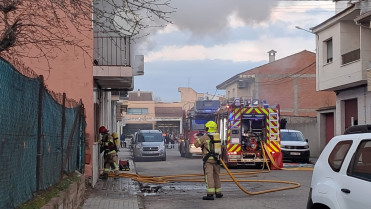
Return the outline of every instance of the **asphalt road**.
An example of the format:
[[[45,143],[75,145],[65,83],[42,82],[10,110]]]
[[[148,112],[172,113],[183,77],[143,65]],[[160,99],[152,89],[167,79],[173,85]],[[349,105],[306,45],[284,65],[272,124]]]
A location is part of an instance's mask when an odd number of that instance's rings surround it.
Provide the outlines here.
[[[163,184],[143,183],[141,187],[144,206],[145,209],[171,209],[176,208],[183,209],[196,208],[201,209],[205,208],[222,209],[238,209],[261,209],[305,209],[312,175],[312,171],[299,171],[277,170],[269,171],[271,172],[249,175],[244,175],[242,179],[259,180],[287,181],[299,183],[300,187],[293,189],[256,195],[251,195],[245,194],[234,182],[222,182],[222,191],[225,197],[209,201],[201,200],[206,193],[205,185],[202,177],[196,177],[201,182],[172,182]],[[202,174],[202,160],[200,156],[195,156],[190,159],[181,157],[176,147],[175,149],[167,149],[167,161],[149,161],[135,162],[137,172],[142,175],[153,176],[162,176],[186,174]],[[286,187],[290,185],[279,183],[247,182],[241,182],[242,187],[250,192],[256,192],[269,189]],[[262,170],[251,169],[232,169],[231,172],[258,171]],[[223,167],[220,172],[227,173]],[[224,179],[231,179],[225,175]]]

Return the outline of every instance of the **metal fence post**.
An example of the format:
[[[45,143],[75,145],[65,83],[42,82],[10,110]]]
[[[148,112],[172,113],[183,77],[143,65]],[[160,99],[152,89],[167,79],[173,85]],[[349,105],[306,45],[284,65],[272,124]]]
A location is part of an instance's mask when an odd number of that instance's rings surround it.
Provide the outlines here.
[[[39,191],[40,189],[40,184],[42,168],[42,136],[42,114],[43,107],[42,109],[43,103],[44,83],[44,79],[42,75],[39,76],[40,82],[39,92],[38,111],[38,122],[37,149],[37,159],[36,178],[36,190]]]
[[[64,153],[64,135],[66,119],[65,112],[66,106],[65,108],[66,98],[66,93],[63,93],[62,110],[61,133],[61,172],[60,178],[62,181],[63,177],[64,167],[63,165]]]

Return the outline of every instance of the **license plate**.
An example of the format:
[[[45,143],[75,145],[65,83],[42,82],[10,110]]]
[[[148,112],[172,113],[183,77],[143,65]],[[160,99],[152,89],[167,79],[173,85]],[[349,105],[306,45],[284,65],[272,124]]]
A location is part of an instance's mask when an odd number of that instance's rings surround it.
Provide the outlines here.
[[[290,152],[290,155],[300,155],[300,152]]]

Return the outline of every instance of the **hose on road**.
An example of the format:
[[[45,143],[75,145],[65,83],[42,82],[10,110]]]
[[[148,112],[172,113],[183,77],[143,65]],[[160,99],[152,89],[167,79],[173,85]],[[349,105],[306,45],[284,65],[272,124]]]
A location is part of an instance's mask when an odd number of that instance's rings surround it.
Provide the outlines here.
[[[301,186],[299,183],[290,181],[274,180],[262,180],[242,179],[238,179],[234,176],[247,175],[254,175],[271,172],[267,158],[267,155],[271,163],[276,169],[285,170],[313,170],[313,168],[302,168],[304,167],[296,168],[279,168],[275,162],[271,154],[267,150],[266,144],[261,143],[261,146],[265,149],[262,149],[263,151],[264,164],[262,170],[266,164],[268,171],[258,171],[240,172],[232,173],[228,168],[228,167],[222,159],[220,161],[222,165],[228,173],[220,173],[221,176],[229,175],[230,179],[221,179],[221,182],[233,182],[245,193],[249,195],[256,195],[286,190],[293,189],[297,188]],[[180,175],[160,176],[146,176],[137,174],[125,173],[119,173],[120,177],[129,178],[139,182],[146,183],[162,184],[172,182],[202,182],[205,180],[199,177],[205,176],[202,174],[184,174]],[[290,186],[283,187],[258,191],[249,191],[243,188],[240,182],[270,183],[281,184],[289,184]],[[113,177],[113,174],[109,175]]]

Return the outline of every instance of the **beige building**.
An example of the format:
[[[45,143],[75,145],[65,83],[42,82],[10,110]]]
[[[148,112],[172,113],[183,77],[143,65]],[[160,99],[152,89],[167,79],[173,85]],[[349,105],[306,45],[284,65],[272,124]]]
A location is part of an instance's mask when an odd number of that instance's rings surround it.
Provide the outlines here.
[[[334,119],[335,126],[334,135],[342,134],[347,127],[358,124],[371,124],[371,68],[371,29],[370,25],[371,15],[371,2],[367,0],[356,2],[356,3],[339,4],[343,2],[336,1],[337,11],[335,15],[316,26],[310,29],[316,34],[317,46],[317,81],[316,86],[318,91],[334,91],[336,94],[336,109]],[[323,121],[318,127],[325,130],[327,121]],[[321,143],[322,149],[328,141]]]
[[[183,122],[183,117],[186,111],[192,108],[196,100],[206,100],[210,99],[217,100],[224,98],[220,95],[216,96],[203,93],[198,93],[191,88],[180,87],[178,90],[181,95],[181,101],[169,103],[159,102],[154,101],[152,92],[144,91],[135,91],[129,92],[128,97],[126,100],[121,101],[117,109],[121,109],[118,112],[118,117],[122,117],[123,121],[120,125],[121,133],[126,134],[132,134],[139,129],[159,129],[168,134],[173,134],[177,135],[182,134]]]

